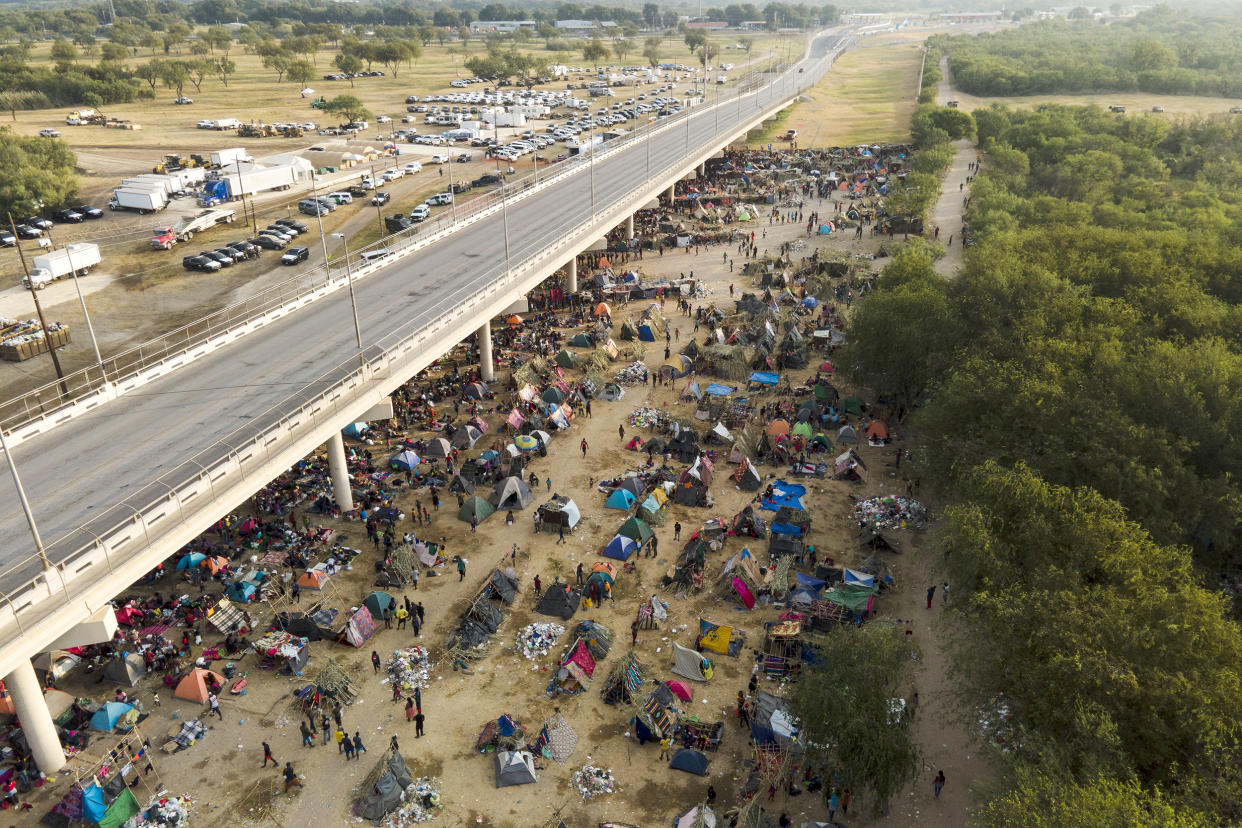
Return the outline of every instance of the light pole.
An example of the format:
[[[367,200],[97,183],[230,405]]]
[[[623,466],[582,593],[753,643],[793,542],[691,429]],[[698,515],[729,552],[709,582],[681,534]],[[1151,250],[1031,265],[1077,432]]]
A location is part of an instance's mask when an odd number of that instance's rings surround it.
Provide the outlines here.
[[[66,254],[66,258],[84,316],[85,322],[96,360],[101,376],[101,382],[106,382],[106,375],[104,366],[94,330],[86,306],[77,271],[73,266],[71,249],[71,245],[66,244],[64,248]],[[49,242],[52,236],[49,232]]]
[[[311,172],[312,184],[312,198],[316,211],[316,216],[324,259],[326,276],[327,282],[331,283],[331,273],[326,243],[326,239],[322,222],[323,206],[318,200],[317,191],[317,179],[313,168]]]
[[[242,159],[238,158],[235,162],[237,170],[239,195],[241,199],[243,211],[243,222],[246,217],[246,202],[240,164]],[[251,212],[252,230],[257,237],[257,219],[253,207],[253,198],[251,204]]]
[[[589,165],[590,169],[591,207],[592,217],[594,217],[596,212],[595,191],[594,180],[595,136],[593,130],[588,139],[588,149],[590,153]]]
[[[26,278],[38,316],[45,343],[52,360],[62,393],[68,395],[68,388],[64,381],[64,375],[56,349],[53,345],[35,285],[30,277],[30,273],[11,213],[7,216],[13,237],[17,240],[16,245]]]
[[[504,242],[506,265],[506,274],[511,275],[509,239],[509,227],[507,211],[507,182],[502,180],[501,184],[502,198],[502,210],[504,234]]]
[[[341,239],[344,249],[344,256],[347,274],[347,282],[356,337],[360,367],[365,366],[361,333],[353,281],[346,236],[342,233],[332,233],[332,237]]]
[[[51,568],[27,498],[18,473],[16,465],[4,435],[3,427],[0,427],[0,448],[4,452],[22,508],[28,523],[28,527],[32,535],[37,553],[40,559],[42,567],[45,571]]]

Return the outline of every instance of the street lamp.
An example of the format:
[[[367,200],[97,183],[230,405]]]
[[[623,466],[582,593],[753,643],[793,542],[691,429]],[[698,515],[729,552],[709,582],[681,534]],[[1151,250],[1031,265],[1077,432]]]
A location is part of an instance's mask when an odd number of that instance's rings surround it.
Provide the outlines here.
[[[52,568],[47,558],[41,537],[36,525],[33,514],[22,485],[15,462],[4,435],[3,427],[0,425],[0,449],[4,452],[22,508],[28,523],[28,527],[32,535],[37,553],[40,559],[42,567],[45,571]]]
[[[313,167],[311,171],[312,187],[312,200],[314,204],[321,243],[324,258],[326,278],[327,282],[331,283],[331,272],[328,257],[328,253],[322,220],[322,215],[324,211],[323,205],[318,201],[317,190],[317,179]]]
[[[352,271],[349,260],[349,254],[346,236],[342,233],[333,233],[331,237],[338,238],[342,241],[347,275],[347,282],[356,337],[360,367],[363,367],[365,363],[362,351],[363,347],[360,326],[352,276]]]
[[[451,213],[454,224],[456,221],[456,193],[453,182],[453,175],[452,156],[451,151],[448,154],[448,175],[450,187],[451,209]]]

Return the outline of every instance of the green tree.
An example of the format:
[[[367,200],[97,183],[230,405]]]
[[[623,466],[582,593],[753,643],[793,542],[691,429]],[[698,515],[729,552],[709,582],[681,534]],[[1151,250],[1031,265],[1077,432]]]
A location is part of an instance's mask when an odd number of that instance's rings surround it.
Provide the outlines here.
[[[819,643],[826,667],[805,669],[789,696],[792,708],[802,721],[803,744],[825,772],[825,778],[839,779],[842,785],[850,787],[859,798],[870,797],[876,814],[885,809],[889,800],[917,775],[921,764],[906,715],[894,712],[895,700],[904,697],[910,684],[910,673],[917,651],[898,625],[879,622],[855,628],[849,625],[832,627]]]
[[[658,66],[660,62],[663,40],[659,37],[647,37],[644,42],[643,56],[648,60],[650,66],[654,68]]]
[[[354,75],[362,71],[363,67],[363,63],[356,55],[347,53],[340,53],[334,59],[334,63],[339,70],[349,76],[351,88],[354,87]]]
[[[1101,776],[1081,782],[1058,773],[1020,768],[1007,781],[1004,791],[989,796],[972,814],[972,824],[981,828],[1010,828],[1019,824],[1031,828],[1095,828],[1102,825],[1127,826],[1131,828],[1212,828],[1219,823],[1209,816],[1189,809],[1156,789],[1144,788],[1133,780],[1119,780]]]
[[[583,56],[585,62],[596,67],[609,56],[609,50],[599,39],[593,38],[585,43],[581,49]]]
[[[184,63],[188,74],[188,78],[195,88],[196,93],[200,93],[202,84],[207,76],[214,73],[217,69],[215,61],[207,58],[202,58],[197,60],[185,61]]]
[[[170,24],[161,37],[164,53],[168,54],[175,48],[180,54],[180,45],[184,43],[190,35],[191,31],[190,27],[184,23],[180,22]]]
[[[157,65],[161,80],[167,88],[174,90],[178,98],[183,97],[185,84],[190,80],[189,69],[183,61],[163,61]]]
[[[57,65],[61,72],[67,71],[78,58],[78,49],[69,41],[62,38],[53,42],[50,53],[52,59]]]
[[[161,61],[154,59],[151,61],[137,66],[133,71],[134,75],[144,81],[149,85],[151,92],[154,92],[157,85],[161,79],[161,73],[159,67]]]
[[[619,36],[612,39],[612,49],[618,60],[624,62],[627,56],[630,52],[632,48],[632,41],[628,38]]]
[[[684,34],[683,41],[692,53],[696,52],[707,43],[707,36],[703,31],[695,29],[692,30],[688,29]]]
[[[124,46],[117,43],[107,42],[101,45],[101,60],[110,62],[121,63],[128,59],[129,55],[129,50]]]
[[[233,60],[226,55],[215,58],[214,65],[214,69],[215,73],[223,85],[227,88],[229,77],[233,75],[236,71],[236,66]]]
[[[205,41],[209,43],[213,51],[218,49],[227,54],[232,45],[232,34],[226,26],[214,25],[207,28],[202,36]]]
[[[377,45],[375,54],[376,60],[386,67],[394,78],[398,77],[398,72],[402,63],[412,58],[411,44],[397,41]]]
[[[79,178],[75,171],[76,157],[63,140],[16,136],[7,128],[0,128],[0,214],[26,215],[35,212],[40,204],[58,205],[69,202],[76,193],[79,185]]]
[[[286,71],[289,79],[293,83],[303,87],[313,78],[315,71],[313,65],[308,61],[301,59],[291,61]]]
[[[190,42],[190,51],[192,55],[199,56],[207,56],[211,51],[211,46],[207,41],[200,38]]]
[[[339,116],[346,121],[350,123],[363,120],[372,120],[374,116],[361,100],[352,95],[339,95],[326,103],[323,108],[325,112]]]
[[[287,55],[282,53],[277,53],[264,56],[262,60],[264,67],[271,69],[277,73],[277,83],[282,82],[285,74],[289,69],[292,59]]]

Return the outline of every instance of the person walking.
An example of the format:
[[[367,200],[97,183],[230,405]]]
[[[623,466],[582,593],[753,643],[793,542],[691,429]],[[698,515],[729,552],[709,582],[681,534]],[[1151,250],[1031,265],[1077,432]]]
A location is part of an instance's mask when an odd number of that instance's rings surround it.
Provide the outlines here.
[[[411,612],[410,617],[412,630],[415,637],[421,637],[421,628],[422,624],[420,620],[419,615],[415,612]]]
[[[274,758],[269,744],[265,742],[262,742],[262,746],[264,754],[263,765],[261,766],[265,769],[268,761],[272,762],[273,766],[279,768],[279,763]]]
[[[839,804],[839,798],[837,793],[834,789],[830,795],[829,795],[827,803],[830,822],[834,820],[835,814]]]
[[[409,617],[409,612],[405,607],[401,607],[396,610],[397,626],[398,630],[403,629]]]
[[[346,736],[343,741],[344,750],[346,761],[349,761],[355,758],[355,754],[352,742],[348,736]]]
[[[466,571],[466,563],[465,559],[459,556],[457,560],[457,568],[459,575],[459,582],[463,581]]]
[[[283,771],[285,783],[285,792],[287,793],[291,787],[297,787],[301,788],[302,784],[296,773],[292,767],[291,762],[287,762]]]
[[[390,748],[394,753],[399,752],[398,736],[394,733],[391,737],[390,744]]]
[[[323,745],[325,746],[328,744],[331,732],[331,725],[327,715],[325,714],[322,719],[322,729]]]
[[[414,717],[416,728],[416,738],[421,738],[424,734],[424,730],[425,716],[419,708]]]
[[[417,711],[421,712],[421,690],[419,687],[415,687],[413,697],[415,706]]]
[[[586,459],[587,445],[586,437],[582,437],[582,455],[583,459]]]
[[[846,786],[841,795],[840,803],[843,816],[848,816],[848,809],[852,796],[852,792],[850,788]]]
[[[665,760],[670,758],[671,740],[670,738],[666,736],[660,740],[660,747],[661,751],[659,756],[659,760]]]
[[[619,424],[618,428],[619,438],[624,442],[624,424]]]
[[[219,700],[217,695],[214,692],[209,695],[208,699],[209,709],[209,715],[213,713],[217,715],[222,722],[223,717],[219,705]]]
[[[377,674],[380,671],[381,661],[376,651],[372,651],[371,655],[371,659],[373,666],[373,672]]]
[[[300,729],[304,745],[311,747],[314,747],[313,736],[313,731],[308,727],[306,722],[300,722]]]
[[[713,786],[709,783],[707,791],[707,797],[706,801],[708,806],[713,805],[717,796],[717,794]]]
[[[353,746],[356,755],[367,751],[360,737],[360,733],[356,731],[353,738]]]
[[[584,565],[580,562],[578,562],[576,570],[576,585],[581,586],[584,581]]]
[[[472,515],[470,521],[470,529],[472,535],[477,533],[478,520],[477,515]]]
[[[938,799],[946,780],[943,770],[940,770],[937,774],[933,781],[934,798]]]
[[[300,603],[300,586],[295,582],[292,588],[292,596],[294,603]]]
[[[417,616],[420,625],[424,624],[424,608],[421,601],[414,604],[414,611]]]
[[[546,487],[548,492],[550,492],[552,487],[552,482],[550,477],[547,477],[545,481],[546,483]]]
[[[408,722],[412,721],[416,711],[413,697],[407,697],[405,707],[405,715]]]
[[[638,621],[634,620],[631,625],[632,641],[632,646],[636,645],[639,628]]]
[[[680,522],[675,522],[674,529],[674,540],[678,541],[682,527]]]
[[[335,741],[338,745],[338,754],[344,753],[344,744],[346,737],[346,735],[342,728],[338,727],[337,728],[334,734]]]
[[[931,610],[932,606],[932,602],[936,591],[936,587],[933,583],[928,589],[926,595],[926,608]]]
[[[537,598],[541,597],[542,585],[540,575],[536,574],[534,577],[533,581],[535,597]]]

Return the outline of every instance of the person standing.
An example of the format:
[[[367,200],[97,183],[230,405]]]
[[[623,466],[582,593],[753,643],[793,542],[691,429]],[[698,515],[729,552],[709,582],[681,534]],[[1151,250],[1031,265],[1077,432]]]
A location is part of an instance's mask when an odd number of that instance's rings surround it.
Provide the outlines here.
[[[307,723],[303,721],[304,722],[300,722],[300,730],[303,740],[303,744],[310,747],[314,747],[313,736],[313,731],[308,727]]]
[[[943,603],[947,604],[949,596],[949,586],[948,582],[943,582]]]
[[[843,791],[841,796],[840,803],[841,809],[844,817],[848,815],[848,809],[852,795],[852,790],[847,786]]]
[[[674,523],[674,540],[678,541],[682,527],[679,521]]]
[[[335,741],[338,745],[338,754],[343,753],[344,749],[343,745],[346,739],[346,735],[342,728],[338,727],[337,728],[334,734]]]
[[[295,582],[292,589],[292,596],[295,603],[300,603],[300,586]]]
[[[936,590],[934,583],[928,589],[926,595],[926,609],[932,609],[932,603]]]
[[[584,567],[583,563],[579,562],[576,569],[576,586],[582,586],[584,579]]]
[[[661,751],[659,756],[659,760],[665,760],[670,758],[671,740],[670,738],[666,736],[660,740],[660,747]]]
[[[373,666],[373,672],[376,673],[380,672],[381,660],[376,651],[372,651],[371,655],[371,659]]]
[[[419,708],[414,717],[416,728],[416,738],[421,738],[424,734],[424,730],[425,716]]]
[[[343,740],[343,744],[346,761],[352,760],[355,756],[353,745],[347,734]]]
[[[218,697],[215,693],[211,693],[208,698],[209,710],[209,714],[212,713],[216,714],[222,722],[223,717],[219,705],[219,701]]]
[[[839,804],[839,798],[837,793],[834,789],[828,798],[827,804],[829,815],[829,822],[833,821]]]
[[[414,704],[418,712],[421,712],[421,688],[415,687],[413,696]]]
[[[283,771],[285,783],[285,792],[288,792],[291,787],[302,787],[302,784],[296,773],[292,767],[291,762],[287,762]]]
[[[717,796],[717,794],[713,786],[709,783],[707,791],[707,797],[706,801],[708,806],[713,805]]]
[[[564,524],[562,523],[558,525],[558,538],[557,545],[565,543],[565,535]]]
[[[397,626],[398,630],[403,629],[409,617],[409,612],[405,607],[401,607],[396,610]]]
[[[933,781],[934,797],[938,799],[946,780],[943,770],[940,770],[937,774]]]
[[[415,638],[420,637],[421,633],[421,627],[422,625],[419,617],[417,613],[411,611],[410,616],[411,625]]]
[[[542,587],[541,579],[539,573],[534,576],[533,582],[535,597],[537,598],[541,597]]]
[[[273,766],[279,768],[279,763],[274,758],[269,744],[263,741],[262,744],[264,754],[264,758],[262,767],[265,769],[268,761],[272,762]]]
[[[636,645],[639,628],[638,621],[634,620],[631,625],[632,641],[632,646]]]
[[[356,731],[353,738],[353,745],[356,756],[361,753],[367,751],[360,737],[360,733]]]
[[[465,559],[459,556],[457,560],[457,569],[459,573],[459,582],[463,581],[466,571],[466,563]],[[472,526],[472,532],[473,530],[473,524]]]
[[[587,454],[588,446],[587,439],[583,438],[580,445],[581,446],[582,453],[584,460]]]
[[[331,725],[328,716],[325,714],[322,719],[322,729],[323,745],[325,746],[328,744],[331,732]]]
[[[415,603],[414,610],[418,618],[419,623],[421,626],[424,622],[424,608],[420,600],[420,602]]]

